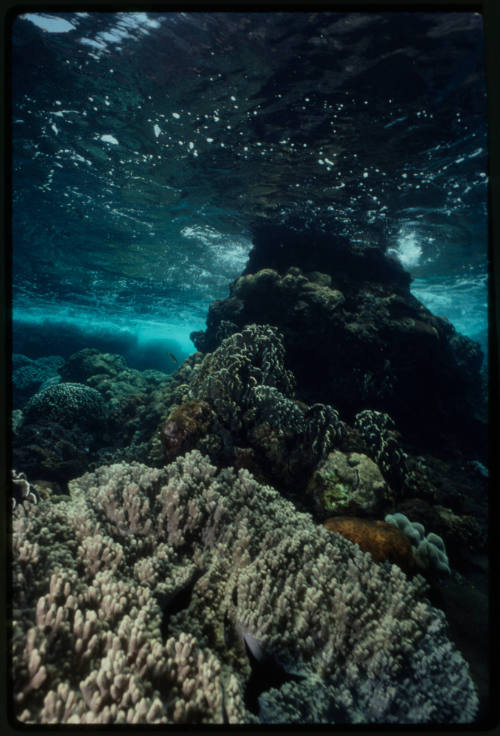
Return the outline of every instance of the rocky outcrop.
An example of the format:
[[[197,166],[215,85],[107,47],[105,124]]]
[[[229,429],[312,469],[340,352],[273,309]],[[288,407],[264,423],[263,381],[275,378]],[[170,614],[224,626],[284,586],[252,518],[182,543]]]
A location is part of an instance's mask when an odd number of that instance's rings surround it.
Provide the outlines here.
[[[432,447],[447,455],[465,447],[470,454],[484,457],[486,445],[486,426],[480,376],[482,353],[478,344],[458,334],[449,321],[434,315],[410,293],[410,278],[399,263],[375,247],[353,246],[344,241],[310,231],[293,231],[280,226],[261,226],[254,237],[254,246],[244,273],[231,285],[229,298],[214,302],[209,309],[206,331],[191,334],[199,351],[213,351],[227,335],[253,322],[276,325],[284,335],[287,368],[292,369],[297,381],[297,397],[308,402],[321,401],[335,406],[348,421],[365,408],[385,412],[393,417],[399,430],[418,447]]]

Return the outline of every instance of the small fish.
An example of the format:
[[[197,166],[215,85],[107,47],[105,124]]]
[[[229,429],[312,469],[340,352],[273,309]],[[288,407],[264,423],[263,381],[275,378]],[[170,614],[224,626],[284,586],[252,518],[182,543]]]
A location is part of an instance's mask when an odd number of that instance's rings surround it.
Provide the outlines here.
[[[178,363],[178,361],[176,357],[170,352],[168,352],[168,356],[174,363]]]

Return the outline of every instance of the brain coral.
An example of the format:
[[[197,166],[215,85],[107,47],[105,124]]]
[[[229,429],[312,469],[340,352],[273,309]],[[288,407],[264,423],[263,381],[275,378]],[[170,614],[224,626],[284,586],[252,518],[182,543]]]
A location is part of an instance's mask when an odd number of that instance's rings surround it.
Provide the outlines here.
[[[270,486],[259,485],[245,469],[217,471],[197,449],[157,470],[137,463],[105,466],[70,483],[71,498],[18,507],[13,511],[13,675],[16,718],[25,723],[245,723],[268,722],[391,723],[451,723],[472,721],[477,709],[477,695],[462,657],[447,638],[445,616],[423,599],[424,581],[419,575],[410,582],[399,568],[379,565],[349,541],[315,525],[310,516],[299,512]],[[252,709],[245,694],[252,671],[244,642],[251,642],[254,651],[279,664],[287,676],[281,685],[262,683],[257,707]]]
[[[66,427],[76,425],[82,428],[89,428],[103,422],[105,418],[105,403],[100,393],[96,390],[82,384],[65,382],[50,386],[33,396],[27,404],[24,410],[24,418],[31,423],[42,420],[54,422]]]

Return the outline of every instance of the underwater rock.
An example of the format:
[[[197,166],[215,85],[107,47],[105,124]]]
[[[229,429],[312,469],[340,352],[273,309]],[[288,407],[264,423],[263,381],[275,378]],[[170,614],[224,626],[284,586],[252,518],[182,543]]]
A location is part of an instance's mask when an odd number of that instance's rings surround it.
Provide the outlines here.
[[[351,289],[353,284],[376,282],[389,284],[398,292],[405,293],[410,281],[410,277],[397,260],[386,257],[382,250],[360,242],[352,243],[347,238],[337,234],[325,233],[298,222],[298,230],[289,226],[270,223],[259,223],[254,226],[252,236],[253,244],[243,275],[254,273],[264,268],[272,268],[282,274],[291,266],[295,266],[306,272],[320,272],[338,278],[341,285]]]
[[[483,535],[477,521],[473,516],[465,514],[460,515],[455,513],[449,508],[437,504],[434,508],[438,516],[443,528],[441,534],[446,540],[448,546],[460,551],[465,547],[471,550],[480,550],[485,547],[487,540]]]
[[[15,466],[21,468],[30,477],[39,480],[55,481],[64,486],[68,480],[84,472],[88,469],[94,449],[99,438],[99,433],[95,434],[85,431],[80,428],[69,428],[56,422],[48,421],[33,423],[23,421],[13,438],[12,447],[13,462]]]
[[[161,431],[161,437],[166,459],[170,461],[180,454],[197,447],[197,441],[206,435],[215,417],[214,413],[207,402],[200,400],[189,400],[170,411]]]
[[[447,320],[434,316],[409,291],[410,278],[397,261],[384,255],[380,248],[343,243],[336,238],[312,231],[300,232],[270,224],[259,227],[254,234],[254,245],[245,272],[231,284],[230,297],[211,304],[205,333],[191,335],[197,347],[205,351],[214,350],[220,342],[219,326],[234,324],[240,329],[251,323],[274,324],[283,333],[287,364],[296,376],[298,397],[309,403],[319,401],[335,406],[348,421],[367,407],[391,415],[402,432],[418,446],[437,449],[446,455],[466,446],[483,457],[487,443],[480,375],[482,353],[478,344],[458,334]]]
[[[369,552],[375,562],[382,562],[386,561],[396,564],[407,572],[416,572],[416,565],[411,542],[407,535],[393,525],[385,521],[368,519],[350,516],[340,516],[327,519],[323,524],[326,529],[341,535],[360,546],[364,552]]]
[[[33,503],[38,503],[38,495],[35,489],[28,481],[24,472],[19,473],[13,469],[11,473],[12,503],[12,507],[15,508],[18,503],[23,503],[25,500]]]
[[[317,511],[322,520],[333,514],[338,515],[373,515],[380,511],[382,505],[390,500],[389,489],[377,465],[365,455],[353,452],[348,454],[336,450],[329,453],[325,459],[318,465],[309,482],[306,492],[311,495]]]
[[[59,370],[62,380],[75,382],[84,383],[92,376],[98,375],[105,376],[115,376],[122,371],[128,369],[125,360],[121,355],[107,353],[103,353],[94,348],[85,348],[68,357],[63,365]]]

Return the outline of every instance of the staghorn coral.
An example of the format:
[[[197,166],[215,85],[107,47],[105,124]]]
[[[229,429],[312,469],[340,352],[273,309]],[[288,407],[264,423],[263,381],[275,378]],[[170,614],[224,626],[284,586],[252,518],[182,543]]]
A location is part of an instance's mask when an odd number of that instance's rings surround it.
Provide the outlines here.
[[[154,723],[219,722],[245,719],[245,709],[233,678],[228,677],[222,685],[218,658],[213,652],[202,650],[187,632],[163,641],[161,631],[162,609],[192,574],[193,565],[183,559],[181,565],[174,549],[184,541],[179,526],[182,520],[188,528],[190,521],[180,514],[164,520],[176,497],[179,512],[185,507],[178,497],[192,492],[197,477],[187,478],[182,492],[179,471],[168,474],[141,466],[114,466],[100,470],[97,486],[90,483],[72,489],[73,497],[55,504],[42,501],[39,514],[17,513],[13,523],[15,597],[13,651],[16,709],[20,721],[50,723]],[[168,482],[157,502],[170,543],[158,544],[149,517],[149,495],[161,481]],[[185,504],[198,522],[195,504]]]
[[[26,723],[249,723],[274,721],[273,708],[279,708],[280,718],[293,722],[300,693],[288,683],[260,694],[259,716],[249,711],[244,694],[251,672],[244,641],[250,641],[289,674],[311,684],[321,682],[321,719],[330,722],[424,723],[472,721],[478,701],[464,661],[447,639],[444,615],[423,599],[424,581],[418,576],[410,582],[396,566],[385,569],[347,540],[315,525],[309,515],[299,513],[270,486],[260,485],[245,469],[217,471],[196,449],[161,470],[134,463],[107,466],[70,483],[71,498],[57,501],[41,500],[34,513],[32,505],[13,510],[14,599],[13,604],[13,678],[17,719]],[[319,704],[300,700],[300,722],[316,721]]]

